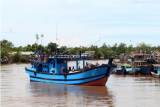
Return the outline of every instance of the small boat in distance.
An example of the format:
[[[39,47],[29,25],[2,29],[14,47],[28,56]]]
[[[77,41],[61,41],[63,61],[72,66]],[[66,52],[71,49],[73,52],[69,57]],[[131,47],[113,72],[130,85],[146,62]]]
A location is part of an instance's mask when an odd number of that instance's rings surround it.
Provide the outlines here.
[[[160,64],[153,64],[153,71],[151,72],[152,76],[160,78]]]
[[[121,75],[125,74],[130,75],[135,75],[136,73],[136,68],[132,68],[132,66],[128,64],[124,63],[126,64],[122,64],[122,65],[117,67],[114,72],[116,74],[123,74]]]
[[[123,74],[121,75],[125,74],[125,66],[118,66],[114,71],[113,73],[116,74]]]
[[[123,64],[125,67],[125,71],[126,69],[125,74],[132,75],[136,75],[136,68],[134,68],[129,64]]]
[[[42,82],[46,82],[58,84],[78,85],[95,86],[104,86],[113,70],[116,66],[117,65],[112,64],[113,58],[110,58],[108,64],[96,65],[90,66],[90,68],[87,64],[85,67],[85,60],[90,60],[91,58],[92,57],[85,56],[81,57],[81,51],[80,54],[76,56],[73,57],[72,55],[63,55],[59,53],[57,55],[45,57],[41,55],[39,55],[39,60],[33,59],[31,60],[33,64],[33,67],[26,67],[25,69],[26,73],[28,73],[30,77],[30,81]],[[76,60],[76,68],[71,69],[71,67],[68,67],[68,60]],[[83,69],[79,69],[78,64],[78,60],[83,60]]]

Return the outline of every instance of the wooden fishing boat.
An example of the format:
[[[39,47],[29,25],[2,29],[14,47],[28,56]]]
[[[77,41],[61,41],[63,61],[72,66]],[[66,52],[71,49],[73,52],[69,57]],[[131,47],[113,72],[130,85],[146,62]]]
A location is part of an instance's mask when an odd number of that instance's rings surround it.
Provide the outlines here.
[[[120,65],[122,66],[116,68],[114,72],[116,74],[122,74],[135,75],[136,73],[136,68],[131,68],[133,67],[126,65],[128,66],[124,65]]]
[[[116,74],[123,74],[121,75],[125,74],[125,66],[117,66],[117,67],[114,71],[113,73]]]
[[[132,68],[131,66],[126,66],[125,69],[126,70],[125,74],[132,75],[136,75],[136,68]]]
[[[141,74],[144,75],[150,75],[151,74],[152,64],[151,62],[151,64],[147,64],[147,61],[135,61],[134,64],[137,70],[136,71],[136,72]]]
[[[153,77],[157,77],[160,78],[160,64],[153,64],[153,71],[151,73]]]
[[[104,86],[113,70],[116,66],[117,65],[112,64],[113,58],[110,58],[108,64],[104,64],[90,67],[89,68],[85,66],[85,60],[90,60],[91,58],[87,56],[81,57],[81,52],[80,55],[75,56],[69,55],[62,55],[60,54],[49,57],[47,57],[41,58],[44,60],[31,60],[33,65],[33,67],[26,67],[25,70],[27,74],[28,72],[30,79],[30,81],[45,82],[47,82],[59,84],[78,85],[97,86]],[[75,69],[71,69],[71,67],[68,67],[68,60],[76,60],[76,67]],[[79,69],[78,64],[78,60],[83,60],[83,69]]]

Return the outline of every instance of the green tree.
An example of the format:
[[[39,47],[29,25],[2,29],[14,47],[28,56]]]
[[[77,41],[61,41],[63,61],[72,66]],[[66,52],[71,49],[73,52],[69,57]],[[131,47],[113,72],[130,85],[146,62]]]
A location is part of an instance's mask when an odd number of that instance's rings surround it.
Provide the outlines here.
[[[51,50],[51,46],[52,48],[52,53],[56,53],[58,45],[55,43],[50,42],[47,46],[47,48],[46,52],[49,54]]]
[[[16,54],[13,55],[13,61],[15,62],[19,62],[21,57],[21,55],[18,49],[16,53]]]
[[[9,41],[4,39],[5,40],[0,41],[1,43],[1,58],[5,57],[5,56],[9,58],[10,56],[10,54],[8,53],[12,52],[12,50],[13,46],[14,46],[12,42]]]
[[[29,43],[26,47],[26,51],[32,51],[32,47]]]
[[[37,44],[35,43],[36,44],[32,44],[32,52],[37,51],[36,48]]]
[[[143,42],[138,44],[137,43],[136,50],[138,52],[140,52],[141,49],[143,53],[145,52],[148,53],[149,53],[154,50],[151,49],[151,44],[148,45]]]
[[[99,48],[99,54],[100,52],[101,56],[104,56],[104,58],[107,58],[109,53],[109,49],[105,43]]]
[[[98,48],[99,47],[95,45],[91,45],[88,50],[91,51],[95,51],[94,56],[93,54],[94,59],[95,57],[96,59],[101,57],[101,54]]]
[[[113,46],[114,47],[111,47],[112,50],[116,55],[117,51],[117,47],[118,49],[117,44],[116,42]]]
[[[129,45],[127,49],[127,52],[125,53],[130,54],[133,52],[133,46],[131,45]]]
[[[66,46],[62,46],[60,49],[60,52],[66,54],[70,53],[67,51],[67,47]]]
[[[126,44],[124,43],[120,43],[118,47],[117,52],[118,55],[122,53],[126,53],[127,49]]]
[[[157,46],[157,49],[160,53],[160,46]]]

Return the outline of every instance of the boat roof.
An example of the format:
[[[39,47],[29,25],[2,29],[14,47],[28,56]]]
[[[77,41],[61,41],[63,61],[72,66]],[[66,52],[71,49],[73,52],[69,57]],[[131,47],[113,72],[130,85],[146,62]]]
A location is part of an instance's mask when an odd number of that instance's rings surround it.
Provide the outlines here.
[[[79,55],[75,55],[71,54],[72,55],[55,55],[51,57],[52,56],[48,56],[44,55],[43,57],[31,57],[31,60],[29,61],[39,62],[43,62],[43,58],[45,57],[49,60],[47,61],[54,60],[77,60],[75,59],[82,60],[91,60],[91,57],[89,56],[82,56],[80,57]],[[39,58],[41,59],[38,59]]]
[[[153,66],[160,67],[160,64],[152,64]]]
[[[134,61],[137,62],[147,62],[145,61]]]

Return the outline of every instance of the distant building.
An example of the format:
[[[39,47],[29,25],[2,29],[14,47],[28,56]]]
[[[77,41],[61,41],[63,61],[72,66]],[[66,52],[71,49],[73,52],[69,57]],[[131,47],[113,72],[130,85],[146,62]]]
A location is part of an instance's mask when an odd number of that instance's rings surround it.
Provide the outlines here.
[[[91,56],[96,52],[94,51],[86,51],[84,52],[90,55],[88,56]]]

